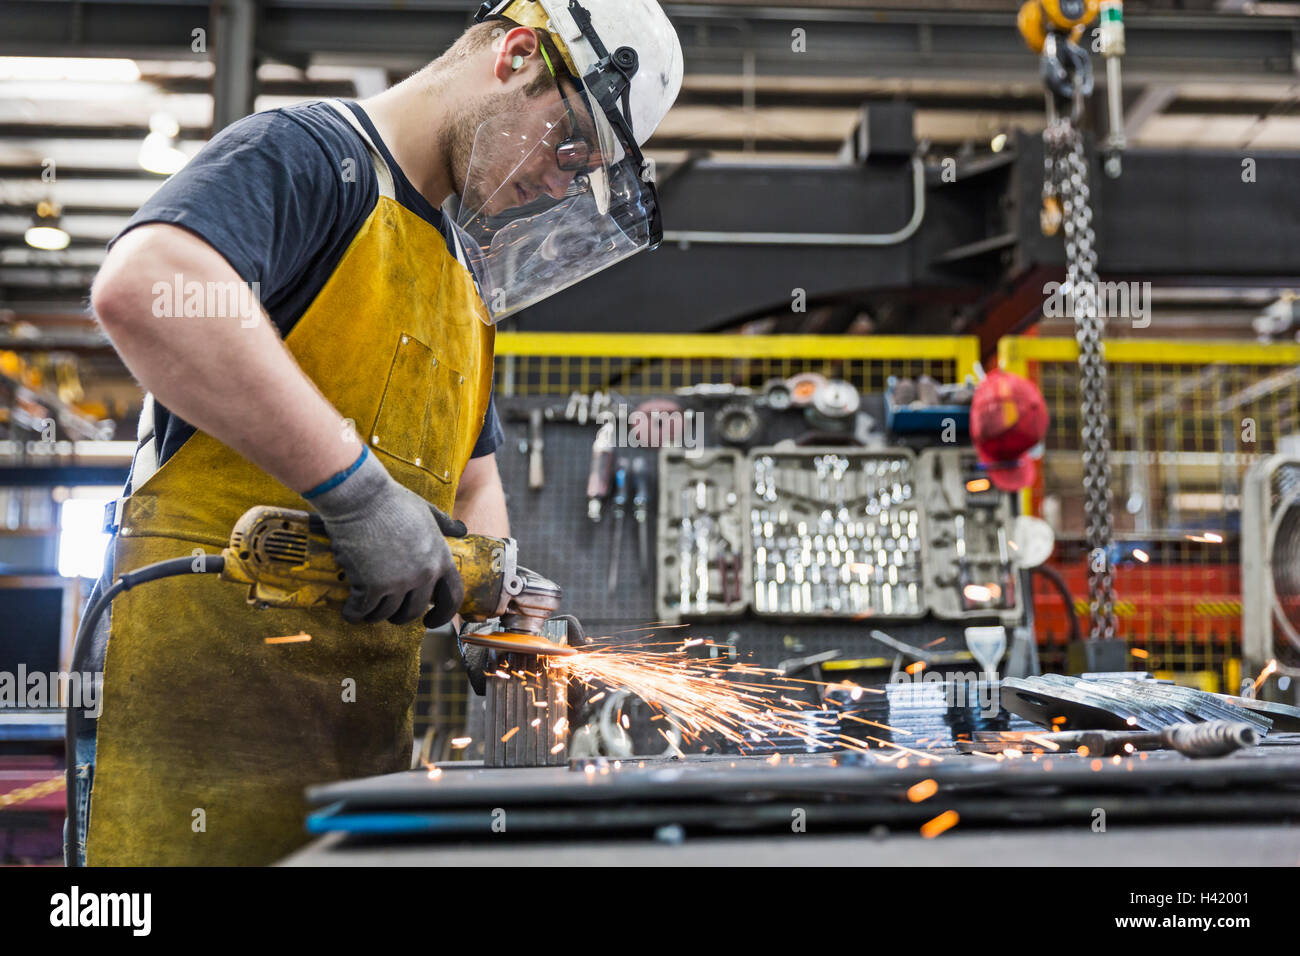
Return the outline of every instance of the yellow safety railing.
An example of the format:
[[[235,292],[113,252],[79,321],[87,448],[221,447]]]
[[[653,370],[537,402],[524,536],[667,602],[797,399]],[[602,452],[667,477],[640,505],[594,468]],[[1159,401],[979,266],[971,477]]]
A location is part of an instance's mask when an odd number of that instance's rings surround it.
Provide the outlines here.
[[[612,388],[627,393],[661,393],[677,387],[703,383],[761,384],[767,379],[816,370],[842,378],[865,390],[881,390],[888,376],[929,375],[940,381],[958,381],[974,371],[979,355],[978,340],[972,336],[908,336],[706,335],[547,333],[502,332],[496,338],[498,391],[506,395],[563,394]]]

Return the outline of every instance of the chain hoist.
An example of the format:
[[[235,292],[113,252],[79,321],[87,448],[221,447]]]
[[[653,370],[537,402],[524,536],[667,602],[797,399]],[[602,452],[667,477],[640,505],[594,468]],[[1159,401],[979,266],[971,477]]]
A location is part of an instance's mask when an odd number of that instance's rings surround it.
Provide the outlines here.
[[[1112,639],[1116,633],[1115,594],[1111,563],[1113,527],[1110,481],[1110,436],[1108,373],[1104,352],[1104,322],[1099,309],[1099,289],[1088,163],[1080,125],[1086,100],[1093,90],[1093,76],[1089,55],[1078,43],[1092,19],[1104,5],[1102,50],[1109,58],[1123,52],[1122,19],[1110,13],[1118,4],[1096,0],[1030,0],[1021,7],[1018,24],[1027,44],[1039,54],[1049,119],[1044,132],[1044,175],[1042,229],[1047,236],[1063,230],[1067,265],[1066,280],[1059,293],[1071,307],[1079,350],[1079,399],[1089,590],[1090,639]],[[1117,70],[1111,70],[1112,98],[1117,92]],[[1115,123],[1112,110],[1112,146]]]

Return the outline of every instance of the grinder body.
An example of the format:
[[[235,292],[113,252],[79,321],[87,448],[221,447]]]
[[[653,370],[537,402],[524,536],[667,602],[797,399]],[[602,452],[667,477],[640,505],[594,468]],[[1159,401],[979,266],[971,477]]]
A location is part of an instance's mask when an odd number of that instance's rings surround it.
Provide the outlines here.
[[[249,586],[249,603],[261,607],[292,608],[342,607],[350,595],[350,585],[334,554],[321,517],[302,510],[260,506],[248,510],[235,525],[228,547],[223,550],[222,580]],[[514,539],[477,535],[446,539],[464,586],[464,599],[459,612],[464,621],[483,621],[499,617],[505,630],[536,636],[558,607],[561,590],[552,582],[517,564],[517,546]]]

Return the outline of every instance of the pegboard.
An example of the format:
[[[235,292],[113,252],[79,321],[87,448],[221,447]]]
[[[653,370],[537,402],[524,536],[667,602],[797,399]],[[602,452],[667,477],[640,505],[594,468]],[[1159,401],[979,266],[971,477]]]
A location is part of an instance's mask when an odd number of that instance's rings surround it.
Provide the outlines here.
[[[544,488],[535,491],[528,489],[528,411],[563,406],[566,396],[497,398],[497,406],[506,437],[496,456],[506,494],[513,536],[519,541],[519,562],[556,582],[563,590],[562,611],[577,614],[590,635],[609,635],[630,641],[642,640],[647,632],[616,633],[658,622],[653,574],[658,496],[657,485],[650,488],[650,513],[647,519],[651,567],[638,566],[636,524],[629,504],[624,521],[616,591],[612,595],[607,588],[613,536],[612,516],[608,502],[601,522],[593,523],[587,516],[586,484],[597,425],[554,421],[544,424]],[[918,647],[945,638],[934,650],[964,651],[964,627],[981,621],[944,622],[929,618],[913,621],[776,620],[755,618],[749,611],[743,617],[694,622],[687,628],[659,632],[658,637],[701,637],[735,645],[739,654],[762,666],[837,648],[843,658],[893,658],[897,652],[868,637],[873,627]],[[753,445],[768,445],[804,435],[810,428],[799,411],[768,413]],[[711,419],[721,402],[673,399],[705,415],[704,445],[709,446]],[[615,455],[628,458],[645,457],[650,476],[658,474],[656,449],[619,448]],[[879,395],[866,395],[863,408],[877,413],[884,405]],[[629,402],[634,406],[646,397],[640,394]]]

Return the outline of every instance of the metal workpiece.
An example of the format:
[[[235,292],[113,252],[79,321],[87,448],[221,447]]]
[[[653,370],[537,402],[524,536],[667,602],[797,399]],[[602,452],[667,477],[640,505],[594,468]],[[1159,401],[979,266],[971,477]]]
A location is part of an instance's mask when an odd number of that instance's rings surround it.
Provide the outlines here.
[[[515,653],[497,653],[495,668],[488,671],[486,677],[484,764],[491,767],[530,767],[563,765],[567,762],[570,733],[568,698],[569,680],[564,670],[553,664],[550,657]],[[541,636],[562,645],[568,642],[568,625],[563,619],[546,622]],[[574,644],[583,643],[582,635],[576,635]]]
[[[487,725],[484,746],[485,766],[502,767],[554,766],[567,763],[568,732],[567,699],[568,679],[562,672],[550,666],[547,658],[505,653],[499,660],[498,668],[487,675],[486,709]]]

